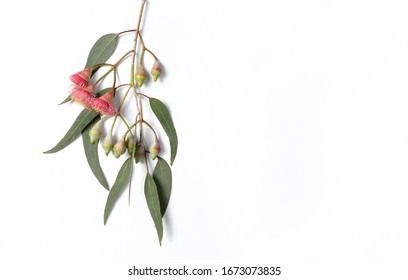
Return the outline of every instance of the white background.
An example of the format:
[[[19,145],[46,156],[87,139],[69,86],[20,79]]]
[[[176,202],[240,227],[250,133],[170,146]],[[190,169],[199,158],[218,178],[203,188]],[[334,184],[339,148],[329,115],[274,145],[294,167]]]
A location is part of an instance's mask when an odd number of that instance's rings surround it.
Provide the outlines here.
[[[0,259],[25,263],[31,260],[81,261],[98,260],[143,260],[151,263],[182,260],[201,261],[246,260],[311,261],[373,261],[378,269],[383,262],[403,264],[408,258],[408,19],[407,1],[260,1],[186,1],[153,0],[148,4],[143,29],[145,43],[160,57],[167,73],[159,83],[147,85],[145,92],[164,101],[170,109],[179,137],[179,150],[173,169],[173,191],[165,223],[163,246],[159,247],[154,227],[144,200],[141,175],[135,174],[130,208],[125,195],[118,203],[107,226],[103,226],[103,212],[107,193],[94,178],[85,160],[81,141],[77,141],[59,153],[51,155],[41,154],[58,142],[82,108],[75,104],[56,106],[67,96],[70,75],[83,68],[90,47],[103,34],[135,28],[140,0],[97,1],[39,1],[2,2],[0,6],[1,40],[1,134]],[[123,159],[103,157],[102,162],[111,186]],[[125,36],[118,51],[131,48],[132,36]],[[168,144],[164,155],[169,159]]]

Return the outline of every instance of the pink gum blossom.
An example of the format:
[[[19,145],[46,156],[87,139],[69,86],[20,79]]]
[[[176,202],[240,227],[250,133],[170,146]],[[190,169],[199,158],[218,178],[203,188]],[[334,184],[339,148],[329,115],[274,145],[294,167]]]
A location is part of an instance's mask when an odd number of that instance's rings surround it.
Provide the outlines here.
[[[70,95],[71,99],[80,104],[84,107],[88,109],[90,109],[93,101],[95,99],[92,93],[92,90],[88,88],[76,87],[74,87],[71,92]]]
[[[114,90],[112,89],[102,96],[102,97],[93,99],[91,104],[91,108],[96,111],[107,116],[112,116],[116,115],[117,112],[113,105],[114,95]]]
[[[87,86],[89,82],[91,74],[92,74],[92,68],[87,68],[70,76],[70,80],[76,85],[82,87]]]

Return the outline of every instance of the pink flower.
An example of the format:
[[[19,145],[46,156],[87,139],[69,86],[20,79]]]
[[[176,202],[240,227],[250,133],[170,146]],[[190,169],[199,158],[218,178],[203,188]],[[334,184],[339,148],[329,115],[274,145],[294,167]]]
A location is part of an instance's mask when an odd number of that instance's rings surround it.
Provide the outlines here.
[[[77,86],[84,87],[88,85],[92,72],[92,68],[87,68],[70,76],[70,80]]]
[[[93,87],[87,87],[89,88],[83,87],[75,87],[71,90],[70,95],[71,99],[80,104],[84,107],[88,109],[92,108],[91,107],[92,101],[95,99],[93,93]]]
[[[112,89],[109,91],[101,97],[99,98],[95,98],[92,100],[91,107],[94,110],[100,113],[108,116],[112,116],[116,115],[116,110],[114,106],[113,107],[114,94],[114,90]]]

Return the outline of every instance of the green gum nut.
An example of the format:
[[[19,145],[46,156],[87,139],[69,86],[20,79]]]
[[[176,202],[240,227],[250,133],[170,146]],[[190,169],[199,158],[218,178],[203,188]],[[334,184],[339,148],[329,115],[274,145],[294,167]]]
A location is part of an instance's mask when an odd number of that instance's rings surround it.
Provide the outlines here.
[[[102,132],[102,128],[101,121],[98,121],[97,123],[93,125],[89,132],[90,139],[90,143],[93,144],[94,144],[100,139]]]
[[[112,149],[113,147],[112,134],[108,134],[105,138],[102,144],[102,148],[104,149],[106,157],[107,155],[108,157],[108,155]]]
[[[162,72],[162,70],[160,62],[157,59],[153,66],[151,70],[151,73],[153,77],[154,82],[156,82],[158,78]]]
[[[151,155],[152,160],[155,160],[158,154],[160,153],[161,149],[160,144],[157,138],[155,138],[149,149],[149,151]]]
[[[136,144],[136,138],[133,134],[129,133],[126,139],[126,147],[128,151],[129,155],[132,155],[134,151]]]
[[[140,160],[144,158],[145,154],[145,150],[142,144],[141,143],[137,143],[136,145],[135,158],[136,163],[140,162]]]
[[[125,153],[126,149],[126,143],[123,137],[113,146],[112,150],[115,157],[116,158],[118,158]]]
[[[137,83],[138,87],[142,87],[142,86],[146,79],[146,73],[142,66],[140,66],[137,70],[136,74],[135,75],[135,80]]]

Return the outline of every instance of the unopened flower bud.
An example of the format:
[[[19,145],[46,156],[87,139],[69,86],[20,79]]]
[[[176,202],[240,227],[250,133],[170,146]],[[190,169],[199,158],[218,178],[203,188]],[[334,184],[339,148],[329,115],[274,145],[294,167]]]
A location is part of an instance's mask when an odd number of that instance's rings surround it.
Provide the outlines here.
[[[110,132],[105,138],[102,144],[102,148],[104,149],[106,156],[109,154],[113,147],[112,135]]]
[[[136,74],[135,75],[135,81],[136,81],[138,86],[141,87],[142,87],[142,86],[146,79],[146,73],[143,67],[144,66],[140,66],[137,70]]]
[[[88,85],[93,68],[87,68],[74,74],[70,76],[70,79],[76,86],[85,87]]]
[[[160,152],[161,150],[159,141],[158,140],[156,136],[155,138],[149,149],[149,151],[151,155],[152,160],[154,160]]]
[[[113,153],[116,158],[118,158],[125,153],[126,149],[126,143],[124,138],[122,137],[113,147]]]
[[[90,139],[90,143],[93,144],[94,144],[99,140],[102,133],[102,119],[92,126],[92,127],[89,132]]]
[[[129,134],[127,136],[126,141],[126,145],[129,155],[133,155],[134,150],[136,143],[136,138],[130,131]]]
[[[142,159],[144,158],[145,154],[145,150],[143,144],[141,144],[140,142],[136,144],[135,159],[136,163],[137,163]]]
[[[151,70],[151,73],[153,77],[154,82],[156,82],[158,78],[162,72],[162,70],[161,63],[157,60],[156,60]]]

